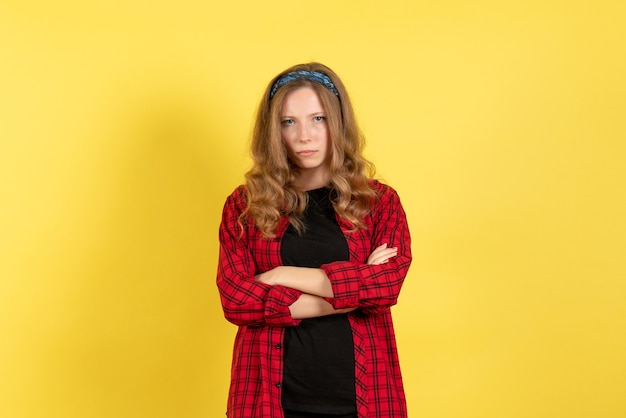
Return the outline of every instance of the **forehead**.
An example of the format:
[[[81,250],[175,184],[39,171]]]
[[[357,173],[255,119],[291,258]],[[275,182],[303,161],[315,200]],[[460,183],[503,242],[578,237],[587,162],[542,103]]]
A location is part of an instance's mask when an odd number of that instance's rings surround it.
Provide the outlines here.
[[[315,113],[324,111],[324,107],[317,92],[312,87],[304,86],[306,87],[301,87],[289,92],[285,97],[282,106],[282,113],[285,114],[299,114],[297,113],[308,114]]]

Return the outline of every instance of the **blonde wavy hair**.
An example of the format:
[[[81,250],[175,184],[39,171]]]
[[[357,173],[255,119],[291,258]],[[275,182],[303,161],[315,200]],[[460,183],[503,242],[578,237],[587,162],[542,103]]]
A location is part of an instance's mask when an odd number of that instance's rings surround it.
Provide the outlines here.
[[[243,225],[250,218],[265,238],[273,238],[282,216],[286,216],[300,234],[304,229],[302,219],[307,202],[307,195],[293,186],[297,168],[290,162],[281,134],[281,113],[284,100],[289,93],[299,88],[310,87],[317,93],[326,113],[331,151],[329,167],[330,175],[330,187],[334,192],[333,206],[337,214],[352,225],[351,232],[366,227],[363,220],[370,210],[376,197],[376,191],[369,185],[375,171],[373,164],[363,157],[364,138],[357,124],[352,106],[345,87],[337,75],[329,67],[314,62],[290,67],[272,79],[265,91],[257,112],[252,135],[251,152],[254,166],[246,173],[247,207],[239,219]],[[272,88],[277,80],[284,74],[295,71],[319,72],[328,76],[338,92],[338,96],[323,84],[303,78],[290,81],[277,89],[274,95],[270,96]]]

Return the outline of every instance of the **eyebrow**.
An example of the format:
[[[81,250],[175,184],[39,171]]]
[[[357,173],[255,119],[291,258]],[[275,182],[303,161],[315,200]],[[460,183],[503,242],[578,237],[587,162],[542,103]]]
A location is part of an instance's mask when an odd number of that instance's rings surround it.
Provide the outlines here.
[[[325,115],[326,112],[325,111],[321,111],[319,112],[315,112],[311,114],[305,116],[308,117],[312,117],[316,116]],[[287,114],[283,114],[285,115],[281,115],[281,118],[295,118],[295,116],[291,116]]]

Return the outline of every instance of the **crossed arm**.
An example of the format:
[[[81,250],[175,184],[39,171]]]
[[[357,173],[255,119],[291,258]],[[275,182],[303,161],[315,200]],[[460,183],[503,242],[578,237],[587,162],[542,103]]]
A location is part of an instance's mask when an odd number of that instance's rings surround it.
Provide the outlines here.
[[[366,263],[351,261],[338,261],[324,265],[319,269],[279,267],[255,276],[255,272],[280,263],[274,242],[257,240],[255,230],[247,226],[242,235],[239,218],[246,205],[245,189],[242,185],[230,195],[225,205],[219,230],[220,247],[217,276],[216,280],[225,317],[229,321],[239,326],[296,326],[300,319],[348,312],[357,307],[367,315],[374,315],[395,304],[401,287],[411,262],[410,237],[405,214],[395,190],[375,182],[372,186],[379,190],[379,198],[370,215],[372,228],[357,238],[368,242],[387,243],[398,248],[377,247],[368,257]],[[361,252],[357,255],[360,260],[365,255]],[[252,253],[260,257],[256,261]],[[356,251],[363,251],[359,246]]]
[[[286,266],[280,266],[254,277],[257,282],[273,286],[278,285],[304,292],[289,308],[293,319],[303,319],[350,312],[356,307],[336,309],[325,299],[334,297],[332,286],[326,274],[322,269]],[[384,264],[397,254],[397,248],[387,247],[386,243],[375,249],[368,258],[367,264],[372,265]]]

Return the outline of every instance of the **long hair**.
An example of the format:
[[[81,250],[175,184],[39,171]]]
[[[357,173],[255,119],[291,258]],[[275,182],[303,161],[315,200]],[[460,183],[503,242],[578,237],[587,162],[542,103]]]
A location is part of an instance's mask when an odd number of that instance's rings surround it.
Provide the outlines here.
[[[292,66],[272,79],[266,89],[258,109],[252,135],[251,152],[254,166],[246,173],[247,207],[240,217],[240,222],[244,223],[251,218],[264,237],[273,238],[282,215],[286,216],[299,233],[305,228],[301,220],[308,201],[305,193],[295,188],[296,167],[290,162],[281,134],[280,118],[284,100],[289,93],[301,87],[310,87],[317,93],[326,113],[331,151],[329,167],[330,175],[330,187],[333,192],[333,205],[338,216],[352,224],[351,232],[366,227],[362,219],[368,214],[377,194],[369,185],[369,180],[374,174],[374,166],[362,156],[364,138],[357,125],[353,109],[345,87],[337,75],[329,68],[319,63],[310,63]],[[303,70],[323,73],[330,78],[338,92],[338,96],[322,84],[303,78],[290,81],[282,86],[270,97],[271,90],[277,80],[286,73]]]

